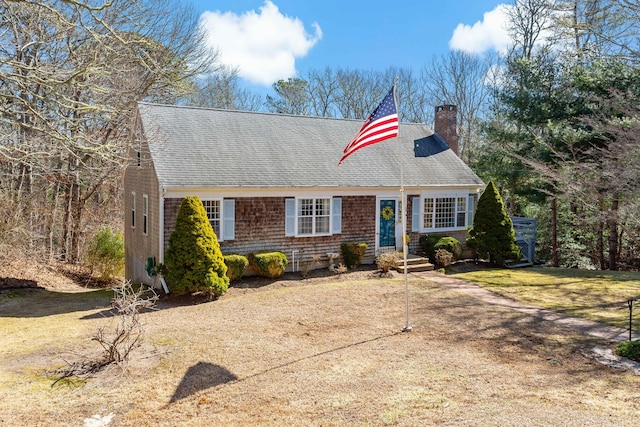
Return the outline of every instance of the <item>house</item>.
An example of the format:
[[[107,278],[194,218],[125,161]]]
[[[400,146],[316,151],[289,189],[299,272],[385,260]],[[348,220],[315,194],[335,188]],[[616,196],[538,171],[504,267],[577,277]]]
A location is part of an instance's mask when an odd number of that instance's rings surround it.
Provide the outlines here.
[[[363,121],[210,109],[140,103],[132,160],[124,175],[126,276],[131,281],[158,285],[148,272],[155,263],[162,263],[182,198],[194,194],[201,199],[224,253],[246,254],[258,250],[280,250],[289,257],[288,271],[297,269],[295,258],[306,257],[326,258],[328,253],[339,253],[341,242],[362,241],[369,243],[364,262],[374,262],[376,254],[401,247],[400,158],[407,205],[407,232],[411,235],[410,252],[416,253],[419,234],[442,233],[464,240],[479,193],[484,185],[438,134],[424,124],[401,124],[398,137],[365,148],[355,153],[338,166],[344,148],[361,127]],[[455,115],[455,106],[442,113]]]

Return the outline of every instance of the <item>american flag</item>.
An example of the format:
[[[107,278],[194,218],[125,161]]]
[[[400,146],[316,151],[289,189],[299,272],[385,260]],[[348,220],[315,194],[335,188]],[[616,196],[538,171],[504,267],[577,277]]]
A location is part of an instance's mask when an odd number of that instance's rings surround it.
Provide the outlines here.
[[[399,123],[395,98],[395,84],[385,97],[381,103],[367,119],[360,130],[344,150],[344,154],[338,165],[339,165],[350,155],[361,148],[398,136],[398,131]]]

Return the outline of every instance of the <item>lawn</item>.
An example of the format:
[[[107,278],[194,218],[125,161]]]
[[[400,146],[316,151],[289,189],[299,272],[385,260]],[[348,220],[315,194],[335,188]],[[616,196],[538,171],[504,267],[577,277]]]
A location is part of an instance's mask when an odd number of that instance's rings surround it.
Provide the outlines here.
[[[304,280],[287,275],[280,281],[238,284],[217,301],[195,304],[188,301],[160,300],[157,309],[142,315],[146,333],[144,343],[125,368],[113,367],[84,382],[57,383],[45,373],[96,349],[89,337],[97,327],[110,325],[115,319],[106,316],[110,298],[105,291],[70,293],[47,290],[6,290],[0,293],[0,426],[82,426],[92,416],[110,417],[110,426],[389,426],[443,425],[635,426],[640,408],[640,376],[602,365],[586,355],[593,346],[605,343],[549,322],[502,307],[491,305],[418,277],[409,278],[409,309],[412,332],[400,332],[405,324],[405,290],[403,278],[371,278],[368,271],[338,276],[314,277]]]
[[[577,269],[544,268],[505,269],[486,269],[454,275],[455,277],[472,281],[494,292],[516,300],[627,329],[629,325],[629,307],[626,300],[640,296],[640,273],[632,272],[575,270]],[[632,328],[640,333],[640,300],[634,303]]]

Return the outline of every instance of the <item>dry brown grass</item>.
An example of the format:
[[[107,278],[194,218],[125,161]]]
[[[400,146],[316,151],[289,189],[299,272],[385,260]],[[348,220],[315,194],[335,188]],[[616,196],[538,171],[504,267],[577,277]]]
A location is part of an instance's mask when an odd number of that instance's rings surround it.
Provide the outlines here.
[[[13,292],[0,298],[0,400],[0,425],[81,425],[88,416],[114,414],[110,426],[255,426],[472,425],[635,426],[640,405],[640,376],[602,366],[582,356],[580,350],[591,347],[596,341],[577,333],[502,307],[492,306],[413,276],[409,281],[411,333],[399,332],[405,324],[404,283],[401,277],[374,278],[366,271],[344,275],[295,280],[290,276],[274,283],[243,281],[217,301],[195,305],[168,300],[160,301],[157,311],[145,313],[146,343],[124,371],[114,367],[85,383],[52,387],[53,381],[41,373],[60,364],[59,355],[73,349],[90,351],[90,331],[110,320],[100,316],[109,301],[101,292],[81,298],[76,294],[61,294],[44,290]],[[56,298],[56,304],[46,304],[50,297]]]

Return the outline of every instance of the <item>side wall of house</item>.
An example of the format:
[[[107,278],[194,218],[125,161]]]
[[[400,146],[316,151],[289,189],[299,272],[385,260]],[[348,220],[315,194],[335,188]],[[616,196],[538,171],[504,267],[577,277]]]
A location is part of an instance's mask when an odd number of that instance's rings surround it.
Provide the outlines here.
[[[149,258],[157,262],[159,256],[160,210],[159,206],[160,200],[159,187],[154,168],[149,153],[148,146],[144,142],[139,144],[139,150],[132,150],[131,162],[125,171],[124,182],[125,196],[124,222],[125,252],[125,278],[135,283],[144,283],[151,286],[159,287],[156,277],[149,276],[146,269]],[[145,198],[147,207],[146,218],[146,226],[144,213]]]
[[[359,241],[366,242],[368,246],[363,263],[373,263],[375,259],[376,196],[342,196],[342,233],[328,236],[298,237],[285,237],[285,197],[235,198],[235,239],[220,242],[222,252],[226,254],[233,253],[245,254],[260,250],[275,250],[284,252],[289,260],[288,272],[293,269],[293,258],[302,256],[306,258],[317,256],[321,258],[321,265],[326,265],[328,253],[340,253],[340,243],[348,241]],[[182,198],[165,198],[164,203],[164,249],[168,247],[169,238],[175,226],[176,217]]]

